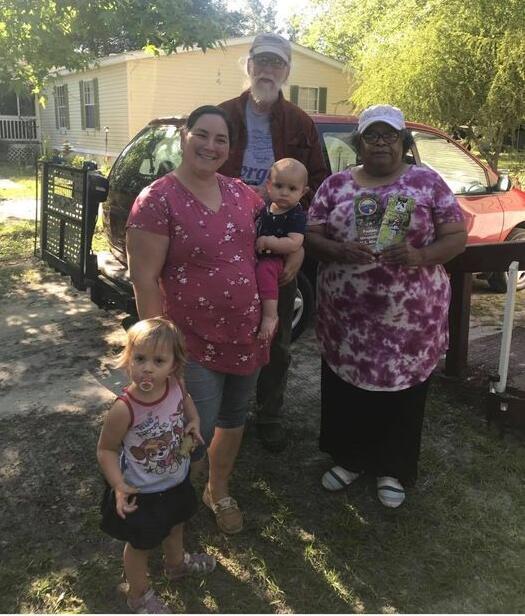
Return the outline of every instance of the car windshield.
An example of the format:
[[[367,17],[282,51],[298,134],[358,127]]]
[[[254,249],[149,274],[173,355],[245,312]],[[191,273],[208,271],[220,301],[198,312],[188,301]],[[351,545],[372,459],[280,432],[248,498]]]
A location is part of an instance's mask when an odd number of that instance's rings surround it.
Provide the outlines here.
[[[136,137],[124,150],[112,169],[111,176],[112,188],[128,192],[137,193],[153,181],[169,172],[179,165],[181,160],[180,135],[180,128],[174,125],[162,125],[147,128]]]
[[[488,191],[487,180],[483,167],[474,160],[452,141],[441,136],[422,131],[413,131],[414,140],[422,163],[440,174],[454,194],[469,194],[484,193]]]

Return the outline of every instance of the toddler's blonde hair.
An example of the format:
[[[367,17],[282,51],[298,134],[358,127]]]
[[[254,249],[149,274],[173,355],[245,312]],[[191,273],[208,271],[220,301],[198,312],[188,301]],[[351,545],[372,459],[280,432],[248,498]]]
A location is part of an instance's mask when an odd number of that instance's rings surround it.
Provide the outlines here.
[[[134,346],[142,344],[150,344],[154,347],[161,346],[166,346],[172,349],[173,353],[175,366],[174,373],[177,378],[183,377],[183,370],[186,360],[186,351],[183,336],[179,329],[170,321],[156,316],[155,318],[145,319],[134,324],[127,332],[127,338],[125,347],[116,359],[116,367],[128,369]]]

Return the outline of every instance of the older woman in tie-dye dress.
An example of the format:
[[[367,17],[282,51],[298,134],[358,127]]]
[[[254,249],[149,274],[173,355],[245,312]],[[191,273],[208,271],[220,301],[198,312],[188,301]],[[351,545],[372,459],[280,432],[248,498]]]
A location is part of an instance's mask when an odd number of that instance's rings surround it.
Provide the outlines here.
[[[413,142],[400,110],[386,105],[369,107],[361,114],[354,142],[363,164],[351,169],[332,175],[320,187],[310,207],[306,250],[319,260],[317,332],[322,354],[321,398],[322,402],[320,448],[332,456],[335,465],[323,475],[322,484],[327,490],[339,490],[349,485],[363,472],[373,474],[377,479],[378,498],[387,507],[398,507],[405,499],[404,487],[416,480],[424,409],[430,375],[448,346],[448,309],[450,298],[449,281],[442,264],[463,251],[466,239],[462,213],[453,194],[438,174],[427,168],[406,164],[404,157]]]

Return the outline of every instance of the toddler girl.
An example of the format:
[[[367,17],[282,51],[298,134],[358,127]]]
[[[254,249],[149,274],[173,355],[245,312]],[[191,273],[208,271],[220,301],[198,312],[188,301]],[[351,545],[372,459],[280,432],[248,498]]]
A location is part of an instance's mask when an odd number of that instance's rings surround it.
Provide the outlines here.
[[[131,611],[138,613],[170,613],[169,609],[150,588],[147,575],[149,551],[159,545],[163,547],[167,576],[175,580],[192,573],[209,573],[216,567],[215,558],[206,554],[187,554],[183,548],[183,523],[193,515],[197,506],[197,499],[189,477],[189,452],[202,440],[199,416],[181,378],[185,355],[182,337],[176,326],[161,317],[138,321],[127,333],[127,343],[116,364],[127,370],[131,383],[116,400],[106,417],[98,443],[97,458],[108,484],[103,500],[101,529],[113,537],[124,541],[124,571],[129,586],[127,604]]]

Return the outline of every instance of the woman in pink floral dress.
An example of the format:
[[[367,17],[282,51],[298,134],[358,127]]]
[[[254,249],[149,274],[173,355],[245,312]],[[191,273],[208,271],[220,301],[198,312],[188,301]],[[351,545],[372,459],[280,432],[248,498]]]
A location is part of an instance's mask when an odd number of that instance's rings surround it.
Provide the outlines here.
[[[320,187],[309,209],[306,250],[319,260],[317,332],[322,354],[321,396],[322,400],[320,448],[332,456],[335,465],[323,475],[322,484],[328,491],[346,488],[363,472],[376,476],[378,498],[387,507],[398,507],[405,499],[404,487],[416,480],[425,400],[430,376],[448,344],[449,281],[442,264],[463,251],[466,239],[462,213],[454,196],[440,176],[430,169],[405,163],[404,157],[413,142],[400,109],[386,105],[376,105],[362,112],[354,140],[362,165],[330,176]]]
[[[228,534],[242,530],[243,518],[236,502],[229,494],[228,484],[241,443],[249,398],[254,389],[260,367],[268,361],[268,343],[256,339],[261,317],[255,275],[255,218],[263,204],[260,197],[240,181],[215,173],[228,157],[231,140],[231,128],[224,111],[211,105],[197,108],[189,117],[181,135],[182,161],[177,169],[154,182],[140,193],[133,206],[127,224],[128,261],[140,319],[166,314],[184,333],[189,359],[185,372],[186,386],[196,405],[201,419],[201,431],[208,449],[209,477],[203,496],[204,503],[214,512],[220,529]],[[194,454],[195,461],[202,458],[206,452],[203,448]]]

